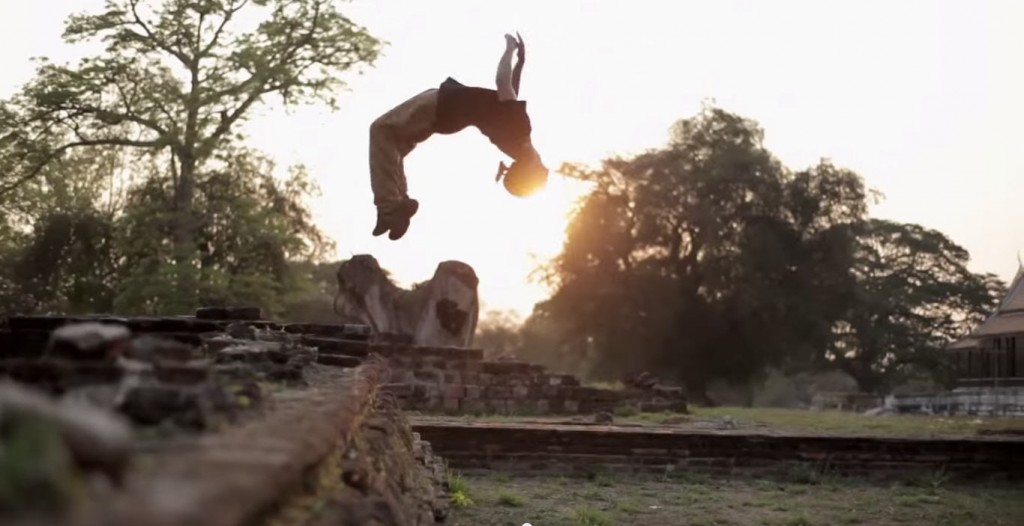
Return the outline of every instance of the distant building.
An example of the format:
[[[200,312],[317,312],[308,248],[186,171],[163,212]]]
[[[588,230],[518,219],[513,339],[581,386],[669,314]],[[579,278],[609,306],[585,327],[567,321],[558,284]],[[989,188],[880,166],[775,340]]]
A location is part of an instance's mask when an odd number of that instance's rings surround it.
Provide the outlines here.
[[[1001,386],[1024,386],[1024,265],[1021,265],[1007,293],[996,310],[968,336],[952,344],[949,348],[958,372],[958,385],[962,387]]]

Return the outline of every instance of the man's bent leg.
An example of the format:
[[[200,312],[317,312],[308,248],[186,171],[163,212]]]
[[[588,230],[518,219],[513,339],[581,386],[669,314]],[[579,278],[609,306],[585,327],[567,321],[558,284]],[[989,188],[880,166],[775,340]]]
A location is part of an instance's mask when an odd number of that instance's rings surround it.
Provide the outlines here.
[[[436,110],[436,90],[428,90],[406,101],[378,118],[370,127],[370,161],[371,185],[378,214],[377,224],[373,232],[374,237],[391,230],[390,238],[394,240],[403,236],[409,225],[410,218],[418,211],[418,202],[407,197],[407,183],[404,171],[404,158],[420,141],[424,140],[431,134]]]

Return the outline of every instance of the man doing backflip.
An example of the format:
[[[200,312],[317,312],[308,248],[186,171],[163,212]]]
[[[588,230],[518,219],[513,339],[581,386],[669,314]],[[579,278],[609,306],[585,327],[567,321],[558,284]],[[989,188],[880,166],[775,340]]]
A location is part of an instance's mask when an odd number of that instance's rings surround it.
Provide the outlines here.
[[[389,239],[398,240],[406,233],[412,216],[418,211],[418,202],[408,197],[406,177],[404,171],[404,158],[419,144],[434,134],[453,134],[473,125],[513,161],[509,167],[500,162],[496,181],[501,179],[507,191],[516,196],[528,196],[547,184],[548,172],[531,142],[531,122],[526,110],[526,102],[518,100],[521,74],[525,59],[525,46],[522,39],[506,34],[506,48],[499,61],[496,76],[496,90],[466,86],[449,77],[437,88],[427,90],[400,104],[379,117],[370,125],[370,166],[371,186],[377,211],[377,222],[372,234],[377,237],[389,231]],[[511,65],[513,51],[517,51],[518,59],[514,72]]]

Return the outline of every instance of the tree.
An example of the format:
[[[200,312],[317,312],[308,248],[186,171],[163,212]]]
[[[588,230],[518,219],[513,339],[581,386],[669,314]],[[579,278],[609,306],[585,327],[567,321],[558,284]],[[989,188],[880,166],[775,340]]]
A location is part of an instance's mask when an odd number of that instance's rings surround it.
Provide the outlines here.
[[[0,312],[110,312],[115,286],[118,253],[114,244],[113,228],[120,197],[118,181],[129,160],[114,149],[97,148],[92,151],[71,151],[63,163],[49,165],[34,179],[19,187],[3,205],[5,213],[0,230],[6,230],[7,235],[0,235],[1,257],[0,269]]]
[[[829,341],[832,318],[842,313],[842,298],[829,293],[847,277],[857,227],[866,212],[866,192],[859,176],[826,163],[794,174],[781,165],[763,145],[763,132],[754,121],[708,106],[698,116],[677,122],[668,145],[627,159],[609,159],[596,171],[569,165],[562,170],[594,184],[594,191],[582,201],[569,226],[563,251],[546,270],[556,293],[533,313],[559,350],[579,353],[575,362],[590,364],[585,374],[612,379],[646,368],[683,381],[697,401],[705,398],[706,385],[713,378],[741,383],[750,381],[768,365],[782,363],[797,350],[822,349]]]
[[[941,233],[921,226],[874,219],[869,221],[860,239],[852,272],[855,279],[853,300],[845,313],[833,327],[835,338],[824,358],[832,365],[848,373],[856,380],[862,392],[885,393],[915,370],[931,373],[939,379],[947,372],[946,347],[967,332],[995,309],[1005,285],[992,274],[974,274],[967,269],[968,252]]]
[[[262,306],[272,315],[280,314],[293,290],[306,288],[310,277],[302,272],[303,268],[321,261],[333,245],[312,221],[311,214],[303,202],[318,190],[301,166],[292,168],[290,177],[281,182],[273,176],[274,164],[268,159],[251,151],[241,149],[222,152],[222,164],[230,169],[199,172],[195,199],[204,211],[195,234],[199,249],[196,270],[199,280],[198,296],[202,304],[211,306],[249,304]],[[178,282],[180,269],[173,260],[174,205],[168,190],[174,183],[170,178],[152,175],[129,193],[124,211],[117,223],[117,243],[122,253],[121,282],[115,304],[117,311],[154,314],[181,312],[191,308],[187,298],[178,297],[169,285]]]
[[[484,350],[487,355],[495,357],[517,355],[522,348],[522,341],[520,333],[520,321],[513,311],[489,310],[482,316],[477,327],[473,345]]]
[[[68,20],[64,35],[66,42],[104,41],[103,54],[85,59],[75,68],[42,61],[36,76],[12,102],[0,107],[0,114],[8,120],[0,130],[0,159],[7,167],[0,197],[39,175],[45,167],[73,149],[107,146],[141,149],[153,155],[166,153],[174,254],[180,296],[193,299],[198,293],[193,269],[199,253],[197,234],[203,220],[194,212],[198,173],[216,162],[218,154],[238,138],[238,128],[253,108],[271,96],[279,96],[284,106],[317,101],[334,106],[335,92],[344,85],[340,74],[376,60],[381,43],[339,12],[331,0],[319,0],[109,0],[103,13],[75,15]],[[246,29],[246,18],[263,18],[253,29]]]

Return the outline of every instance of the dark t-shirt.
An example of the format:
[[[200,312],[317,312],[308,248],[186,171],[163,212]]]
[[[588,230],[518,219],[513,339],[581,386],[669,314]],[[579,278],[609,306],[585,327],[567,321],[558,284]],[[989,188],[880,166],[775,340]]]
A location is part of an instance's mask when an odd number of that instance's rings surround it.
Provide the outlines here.
[[[530,138],[532,130],[525,101],[499,101],[496,90],[476,87],[468,87],[449,77],[439,88],[437,112],[434,132],[441,134],[453,134],[469,126],[475,126],[494,144],[505,153],[514,159],[518,159],[522,153],[521,148],[524,142]]]

